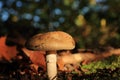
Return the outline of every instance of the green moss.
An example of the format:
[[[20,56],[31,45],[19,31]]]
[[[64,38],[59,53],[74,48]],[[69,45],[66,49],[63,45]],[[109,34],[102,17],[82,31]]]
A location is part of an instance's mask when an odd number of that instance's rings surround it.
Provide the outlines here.
[[[113,55],[103,60],[94,62],[91,63],[86,65],[82,65],[81,68],[83,70],[85,74],[89,74],[97,72],[98,69],[109,69],[114,70],[120,66],[120,56],[115,56]],[[86,71],[86,70],[87,70],[88,71]],[[85,71],[84,71],[84,70],[85,70]]]

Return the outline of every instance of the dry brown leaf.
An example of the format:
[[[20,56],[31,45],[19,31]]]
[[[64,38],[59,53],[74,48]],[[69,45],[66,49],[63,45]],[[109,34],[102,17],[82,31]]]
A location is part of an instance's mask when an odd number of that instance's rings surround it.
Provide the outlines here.
[[[22,48],[22,49],[27,56],[29,57],[33,64],[40,66],[42,68],[44,68],[42,69],[46,71],[46,67],[45,56],[45,51],[35,51],[29,50],[25,48]]]
[[[34,71],[36,73],[38,73],[38,70],[39,66],[35,64],[31,64],[30,66],[33,72]]]
[[[8,61],[12,61],[10,60],[16,56],[18,52],[17,51],[16,46],[8,46],[5,44],[6,40],[6,36],[2,37],[0,37],[0,57],[1,61],[3,57],[5,59]]]

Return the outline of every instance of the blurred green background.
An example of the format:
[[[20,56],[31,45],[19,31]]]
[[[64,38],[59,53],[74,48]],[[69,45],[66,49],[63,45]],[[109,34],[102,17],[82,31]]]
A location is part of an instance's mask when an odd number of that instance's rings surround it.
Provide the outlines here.
[[[73,36],[77,43],[78,48],[95,48],[103,46],[105,46],[120,47],[120,24],[119,26],[120,20],[120,0],[0,0],[0,35],[15,35],[14,32],[15,31],[19,32],[23,37],[27,39],[31,37],[33,35],[39,33],[51,31],[60,30],[64,31],[72,35]]]

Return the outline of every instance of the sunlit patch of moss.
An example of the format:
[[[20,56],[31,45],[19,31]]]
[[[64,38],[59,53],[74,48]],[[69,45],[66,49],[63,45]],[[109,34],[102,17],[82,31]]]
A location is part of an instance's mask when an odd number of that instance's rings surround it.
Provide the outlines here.
[[[96,73],[98,69],[109,69],[114,70],[120,66],[120,56],[115,56],[113,55],[103,60],[94,62],[91,63],[86,65],[82,65],[81,68],[83,71],[86,70],[88,70],[83,73],[87,74]]]

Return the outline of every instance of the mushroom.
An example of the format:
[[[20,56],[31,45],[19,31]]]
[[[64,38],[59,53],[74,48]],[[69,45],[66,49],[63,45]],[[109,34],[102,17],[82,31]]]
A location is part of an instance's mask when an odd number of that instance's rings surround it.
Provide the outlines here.
[[[69,34],[62,31],[52,31],[54,32],[49,32],[41,34],[38,34],[34,36],[26,42],[26,48],[33,50],[42,50],[46,51],[46,56],[47,72],[49,80],[56,80],[57,78],[57,63],[56,65],[57,61],[57,51],[60,50],[70,50],[74,48],[75,47],[75,43],[73,39]]]

